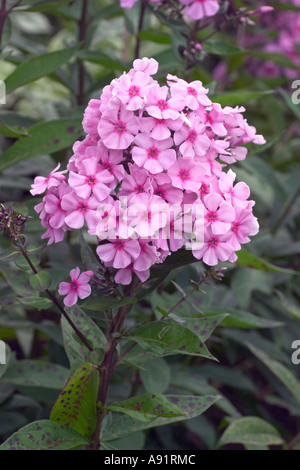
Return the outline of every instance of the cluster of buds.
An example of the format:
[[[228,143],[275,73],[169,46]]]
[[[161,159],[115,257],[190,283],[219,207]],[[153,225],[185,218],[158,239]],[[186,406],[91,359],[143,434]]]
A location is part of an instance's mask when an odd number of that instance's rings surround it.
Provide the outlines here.
[[[24,231],[27,218],[17,213],[11,208],[7,208],[2,204],[0,204],[0,232],[3,231],[5,236],[10,238],[14,241],[17,241],[19,237]]]

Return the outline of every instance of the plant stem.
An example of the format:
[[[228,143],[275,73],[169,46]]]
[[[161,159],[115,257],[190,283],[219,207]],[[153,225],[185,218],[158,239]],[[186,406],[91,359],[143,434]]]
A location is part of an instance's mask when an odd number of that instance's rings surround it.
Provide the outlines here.
[[[0,14],[0,51],[2,50],[1,48],[2,42],[2,38],[4,27],[5,20],[7,15],[6,6],[6,0],[2,0]]]
[[[143,27],[144,19],[146,8],[146,2],[147,1],[143,0],[142,1],[139,20],[137,37],[136,41],[135,54],[135,59],[138,59],[140,55],[140,52],[141,40],[139,37],[139,33],[142,31]]]
[[[84,336],[78,329],[74,323],[68,315],[60,303],[54,295],[47,289],[45,289],[46,294],[47,294],[50,299],[60,311],[64,317],[68,322],[76,334],[88,349],[92,353],[93,349],[89,344]],[[18,243],[18,249],[19,247],[21,253],[27,262],[34,274],[38,274],[38,272],[32,263],[26,251],[22,245]]]
[[[88,5],[88,0],[82,0],[82,6],[81,17],[79,23],[79,41],[82,47],[86,46],[87,27]],[[78,59],[78,89],[77,102],[78,106],[84,105],[85,101],[85,69],[83,60]]]
[[[97,401],[102,406],[98,409],[97,416],[97,424],[92,439],[92,443],[88,450],[98,450],[100,445],[100,436],[103,420],[105,416],[105,410],[103,409],[106,405],[108,389],[117,361],[113,361],[114,356],[119,339],[115,334],[120,332],[124,322],[127,313],[131,305],[129,304],[120,308],[115,320],[111,324],[108,341],[106,345],[104,359],[99,367],[100,379],[100,384]]]

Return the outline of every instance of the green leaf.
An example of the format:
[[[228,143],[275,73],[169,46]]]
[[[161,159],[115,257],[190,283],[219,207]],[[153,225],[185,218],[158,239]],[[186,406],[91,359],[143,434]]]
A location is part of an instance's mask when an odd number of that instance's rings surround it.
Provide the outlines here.
[[[3,262],[10,262],[16,260],[20,255],[20,253],[17,248],[13,247],[10,247],[0,253],[0,261]]]
[[[20,126],[10,126],[6,124],[0,119],[0,135],[2,135],[6,137],[14,138],[18,138],[21,136],[27,136],[28,134],[28,130]],[[1,100],[1,96],[0,98]]]
[[[37,12],[55,12],[55,10],[60,8],[64,5],[67,5],[71,3],[71,0],[49,0],[39,1],[33,0],[35,1],[29,2],[27,0],[25,3],[33,3],[33,5],[29,7],[26,11]]]
[[[33,360],[21,360],[16,362],[12,362],[9,366],[2,379],[2,381],[18,386],[22,386],[39,387],[60,390],[63,388],[69,376],[69,370],[59,365]]]
[[[171,44],[171,40],[170,35],[166,34],[157,30],[148,29],[150,30],[144,31],[140,31],[138,34],[139,39],[148,41],[160,44]]]
[[[31,243],[26,246],[26,250],[29,255],[32,255],[41,254],[47,246],[48,242],[48,240],[44,240],[40,242]]]
[[[65,64],[70,60],[78,47],[73,47],[71,48],[65,49],[37,56],[27,61],[20,64],[5,81],[7,95],[16,89],[28,83],[50,74],[56,70],[56,69]]]
[[[154,358],[156,359],[151,359],[142,364],[145,370],[141,371],[141,377],[145,388],[147,392],[154,393],[164,393],[168,387],[170,382],[171,376],[171,372],[170,368],[165,360],[161,358]]]
[[[214,101],[224,106],[232,106],[241,105],[247,102],[261,98],[269,95],[275,93],[271,90],[265,91],[258,92],[260,91],[237,90],[237,91],[226,92],[215,94],[209,97]]]
[[[236,262],[241,266],[260,270],[268,272],[277,272],[287,274],[300,274],[296,271],[276,266],[261,258],[251,253],[244,249],[238,252],[238,258]]]
[[[229,55],[242,54],[245,52],[236,46],[222,41],[214,40],[208,40],[210,41],[206,41],[203,45],[203,49],[205,52],[214,54],[219,55]]]
[[[224,326],[234,328],[258,329],[263,328],[272,328],[279,327],[283,325],[283,323],[259,317],[249,312],[232,308],[217,307],[213,306],[211,307],[201,307],[206,317],[207,316],[228,313],[226,314],[230,314],[222,320],[221,325]]]
[[[170,418],[184,416],[181,410],[171,401],[167,397],[157,393],[146,393],[130,398],[123,402],[110,405],[107,409],[114,412],[123,413],[133,418],[146,423],[158,418]]]
[[[53,303],[50,299],[42,297],[19,297],[18,299],[23,305],[41,310],[45,310],[49,309],[53,307]]]
[[[244,417],[246,418],[241,418],[231,423],[222,436],[218,444],[219,447],[232,443],[237,443],[247,445],[282,445],[284,442],[276,429],[270,424],[260,418],[254,417]]]
[[[130,416],[118,415],[114,415],[109,418],[103,430],[101,437],[101,442],[105,442],[124,437],[131,434],[142,430],[174,423],[180,421],[191,419],[202,414],[220,398],[217,396],[205,396],[201,397],[180,395],[166,395],[165,398],[179,410],[182,415],[174,417],[158,417],[147,422],[135,419]]]
[[[29,279],[31,287],[39,291],[44,291],[44,290],[49,288],[51,284],[51,277],[48,272],[44,271],[41,271],[36,274],[31,275]]]
[[[182,354],[205,357],[215,360],[201,340],[199,340],[198,336],[188,329],[181,325],[165,321],[159,322],[152,322],[139,327],[132,331],[128,339],[133,340],[138,343],[142,350],[151,352],[158,356],[162,356],[176,354]]]
[[[22,256],[23,257],[19,257],[15,263],[19,268],[25,271],[31,271],[31,266],[29,265],[27,260]],[[40,259],[39,256],[35,255],[30,255],[32,256],[29,256],[31,262],[36,269],[38,267],[40,263]]]
[[[22,137],[5,151],[2,154],[0,161],[0,172],[15,165],[21,161],[34,157],[40,156],[44,154],[50,154],[71,146],[77,138],[81,135],[82,131],[81,121],[78,119],[64,119],[62,120],[58,120],[40,123],[35,125],[29,129],[29,133],[28,137]]]
[[[191,369],[187,371],[181,370],[173,370],[171,378],[171,386],[176,388],[185,392],[191,392],[197,395],[203,396],[208,395],[215,396],[219,396],[219,400],[216,402],[216,406],[228,415],[235,417],[241,417],[239,412],[226,397],[225,397],[216,389],[209,384],[200,375],[195,373],[194,369]]]
[[[196,334],[201,341],[204,342],[209,338],[217,326],[222,323],[225,318],[229,316],[229,313],[223,314],[205,317],[206,316],[201,316],[186,318],[180,317],[183,326],[184,326],[190,330],[195,334]]]
[[[103,352],[107,341],[105,336],[103,333],[93,320],[88,317],[78,306],[74,306],[74,307],[66,309],[67,313],[78,329],[81,332],[92,347],[94,351],[92,352],[88,350],[81,340],[77,336],[67,320],[63,316],[61,319],[63,336],[66,353],[69,359],[72,370],[77,369],[82,363],[91,362],[98,364],[102,361]]]
[[[86,437],[90,437],[93,433],[95,429],[97,421],[96,405],[99,382],[99,374],[97,368],[90,363],[86,363],[78,368],[73,374],[59,396],[52,410],[50,418],[53,421],[71,428]]]
[[[36,421],[26,426],[15,433],[0,446],[0,450],[66,450],[89,444],[89,442],[82,436],[75,431],[64,426],[55,423],[49,420],[43,420],[39,421]]]
[[[267,368],[284,384],[296,400],[300,404],[300,384],[296,377],[291,373],[289,369],[276,360],[275,360],[259,349],[251,343],[245,343],[250,350],[260,361],[264,363]]]
[[[91,50],[85,49],[80,49],[75,55],[80,59],[89,62],[101,65],[109,69],[122,71],[122,72],[128,68],[124,63],[107,55],[100,51]]]

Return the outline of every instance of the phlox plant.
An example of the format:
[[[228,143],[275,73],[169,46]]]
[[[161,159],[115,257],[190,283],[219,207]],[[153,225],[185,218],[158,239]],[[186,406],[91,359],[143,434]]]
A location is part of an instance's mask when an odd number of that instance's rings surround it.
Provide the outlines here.
[[[38,272],[32,260],[25,233],[26,219],[1,206],[1,227],[14,243],[15,251],[9,254],[9,260],[23,255],[33,272],[30,285],[44,291],[62,314],[62,328],[66,350],[73,373],[62,390],[51,412],[50,419],[31,423],[1,446],[8,449],[40,448],[34,437],[45,431],[56,440],[61,436],[63,449],[83,446],[91,450],[97,450],[114,438],[116,430],[126,429],[125,434],[198,416],[217,400],[217,396],[165,396],[159,393],[145,393],[119,403],[111,403],[109,389],[115,370],[128,364],[139,369],[142,361],[172,354],[185,354],[214,359],[203,343],[225,315],[182,319],[180,311],[181,305],[209,279],[217,281],[223,277],[223,268],[216,267],[219,262],[236,262],[238,250],[259,230],[248,186],[243,182],[236,182],[236,175],[229,166],[246,158],[248,144],[260,145],[266,142],[245,119],[243,107],[223,107],[209,98],[208,91],[199,80],[189,82],[168,73],[165,86],[153,78],[158,70],[158,61],[146,58],[134,60],[132,69],[114,80],[103,89],[100,99],[91,99],[84,113],[83,126],[86,136],[83,141],[76,141],[66,169],[61,169],[59,164],[47,177],[37,176],[31,188],[32,196],[43,194],[43,200],[34,207],[46,232],[41,236],[49,245],[61,242],[66,234],[78,231],[85,271],[76,266],[70,271],[70,281],[59,282],[58,294],[63,298],[64,307],[49,288],[51,282],[45,272]],[[128,314],[133,303],[141,301],[159,286],[173,268],[201,260],[207,267],[196,281],[190,281],[191,291],[186,293],[175,283],[182,295],[178,302],[167,311],[160,308],[161,318],[128,330]],[[102,312],[106,334],[100,330],[98,322],[86,313],[92,310],[93,318]],[[92,248],[87,242],[87,238],[94,241]]]

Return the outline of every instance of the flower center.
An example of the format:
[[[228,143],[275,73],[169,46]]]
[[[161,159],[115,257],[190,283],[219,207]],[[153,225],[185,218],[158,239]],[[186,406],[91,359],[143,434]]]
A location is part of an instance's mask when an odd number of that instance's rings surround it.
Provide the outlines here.
[[[156,159],[158,157],[159,153],[158,149],[154,147],[150,147],[152,148],[148,149],[148,157],[151,158]]]
[[[192,87],[188,87],[188,94],[191,95],[195,96],[197,95],[197,91]]]
[[[136,193],[137,193],[139,194],[144,192],[144,190],[143,186],[139,185],[135,188]]]
[[[193,130],[189,133],[188,140],[192,143],[194,143],[195,142],[197,138],[197,134],[195,130]]]
[[[80,205],[80,209],[82,212],[86,212],[87,208],[87,205],[83,203],[81,204]]]
[[[168,104],[167,101],[160,99],[162,100],[159,100],[157,104],[159,108],[159,109],[164,110],[168,108]]]
[[[116,124],[116,126],[115,127],[117,132],[121,134],[125,132],[126,130],[126,124],[120,121]]]
[[[189,179],[190,175],[189,176],[189,171],[184,169],[181,169],[179,176],[182,180],[186,180]]]
[[[138,95],[139,95],[139,91],[140,91],[138,87],[134,86],[131,86],[129,90],[129,92],[128,92],[130,97],[134,97]]]
[[[95,180],[94,177],[88,177],[88,184],[92,186],[95,184]]]
[[[215,221],[217,220],[217,216],[216,212],[209,212],[207,216],[207,219],[211,222]]]

